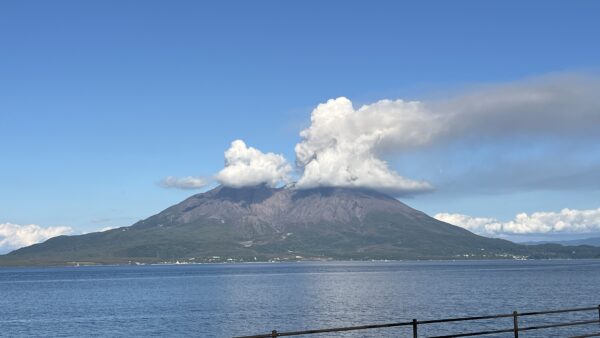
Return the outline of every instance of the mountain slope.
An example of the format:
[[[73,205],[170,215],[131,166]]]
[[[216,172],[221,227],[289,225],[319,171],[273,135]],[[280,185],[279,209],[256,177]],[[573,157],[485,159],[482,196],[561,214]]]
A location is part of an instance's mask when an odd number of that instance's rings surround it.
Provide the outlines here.
[[[258,186],[247,188],[218,187],[210,191],[193,196],[159,213],[131,226],[102,232],[76,236],[60,236],[39,244],[17,250],[0,257],[0,264],[64,264],[70,262],[119,263],[130,262],[192,261],[197,262],[230,260],[243,261],[308,258],[315,259],[437,259],[460,258],[491,258],[532,255],[542,257],[596,257],[600,251],[584,247],[573,250],[550,246],[523,246],[505,240],[485,238],[458,227],[434,219],[384,194],[369,190],[342,188],[321,188],[302,190],[291,188],[272,188]]]

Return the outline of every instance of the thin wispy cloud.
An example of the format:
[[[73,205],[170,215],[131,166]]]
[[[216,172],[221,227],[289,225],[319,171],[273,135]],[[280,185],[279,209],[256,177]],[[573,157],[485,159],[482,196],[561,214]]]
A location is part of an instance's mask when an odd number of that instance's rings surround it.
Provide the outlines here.
[[[209,184],[209,181],[202,177],[191,176],[179,178],[171,176],[168,176],[159,182],[159,185],[165,188],[173,188],[177,189],[190,190],[201,189],[205,187]]]
[[[450,139],[475,137],[475,139],[492,137],[509,138],[521,135],[538,135],[558,137],[576,137],[589,136],[600,138],[596,131],[600,123],[600,78],[578,74],[562,74],[535,78],[503,84],[487,85],[472,88],[456,96],[437,101],[425,103],[430,116],[436,116],[443,125],[437,129],[436,135],[430,139],[433,143]]]

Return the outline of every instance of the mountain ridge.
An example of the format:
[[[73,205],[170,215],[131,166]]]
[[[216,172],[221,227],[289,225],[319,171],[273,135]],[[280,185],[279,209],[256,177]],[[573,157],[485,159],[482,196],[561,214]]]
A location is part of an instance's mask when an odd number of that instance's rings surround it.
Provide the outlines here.
[[[575,246],[586,245],[591,246],[600,247],[600,237],[589,237],[585,238],[576,239],[562,240],[558,240],[536,241],[531,241],[519,243],[522,244],[528,245],[551,244],[559,244],[565,246]]]
[[[194,195],[156,214],[129,226],[102,232],[73,236],[59,236],[42,243],[19,249],[0,257],[0,265],[61,265],[82,262],[97,264],[119,264],[132,262],[149,263],[182,261],[189,262],[291,260],[305,259],[341,260],[396,259],[460,259],[533,258],[583,258],[600,257],[600,249],[589,247],[566,247],[550,245],[526,246],[499,239],[488,238],[474,234],[464,229],[435,219],[383,193],[367,189],[324,187],[309,189],[297,189],[293,187],[273,188],[260,185],[255,187],[235,188],[220,186],[206,192]]]

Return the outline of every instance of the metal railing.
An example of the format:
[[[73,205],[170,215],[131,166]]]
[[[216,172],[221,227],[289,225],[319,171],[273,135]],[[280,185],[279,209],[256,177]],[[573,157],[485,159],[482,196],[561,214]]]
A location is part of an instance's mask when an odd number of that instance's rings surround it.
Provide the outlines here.
[[[446,335],[429,336],[429,338],[442,338],[461,337],[478,336],[503,333],[513,333],[515,338],[519,338],[519,332],[564,327],[568,327],[591,324],[595,323],[600,325],[600,305],[593,307],[577,308],[519,313],[516,311],[510,314],[502,314],[482,316],[453,318],[430,320],[420,320],[414,319],[410,321],[391,323],[356,326],[297,331],[279,332],[274,329],[271,333],[245,336],[239,336],[233,338],[266,338],[315,334],[386,328],[397,327],[410,327],[412,330],[412,338],[418,338],[419,325],[423,325],[444,323],[508,318],[512,318],[513,324],[511,328],[503,328],[494,330],[465,332]],[[588,312],[591,311],[598,311],[598,318],[591,320],[580,320],[519,327],[519,318],[521,317],[580,312]],[[570,337],[573,338],[600,337],[600,332]]]

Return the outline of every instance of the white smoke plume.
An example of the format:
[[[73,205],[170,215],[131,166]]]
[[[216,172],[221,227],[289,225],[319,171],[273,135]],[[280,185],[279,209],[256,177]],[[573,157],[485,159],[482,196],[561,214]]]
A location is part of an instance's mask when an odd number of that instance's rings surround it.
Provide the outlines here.
[[[363,187],[386,191],[398,195],[409,194],[432,190],[434,186],[425,180],[405,177],[389,166],[385,159],[403,152],[430,147],[455,141],[476,144],[483,139],[493,140],[523,136],[542,136],[557,139],[567,136],[585,137],[594,140],[600,139],[600,89],[600,82],[596,78],[565,74],[512,83],[475,88],[446,99],[427,101],[383,100],[356,108],[348,98],[340,97],[319,105],[311,112],[311,125],[300,133],[301,140],[295,147],[298,176],[297,189],[321,186]],[[250,186],[263,183],[273,186],[289,182],[293,170],[282,155],[262,152],[246,145],[242,140],[235,140],[225,154],[225,167],[215,177],[222,184],[234,187]],[[188,187],[188,183],[174,178],[166,178],[164,186]]]
[[[378,148],[387,142],[395,142],[399,144],[421,144],[428,141],[428,137],[435,133],[423,134],[417,130],[428,130],[424,124],[431,122],[424,117],[422,104],[418,102],[390,101],[386,100],[355,110],[350,100],[342,97],[319,105],[312,113],[310,127],[301,132],[302,141],[295,146],[297,164],[302,168],[303,173],[296,186],[300,188],[308,188],[318,186],[331,186],[364,187],[402,192],[414,192],[432,189],[429,183],[405,178],[390,169],[386,162],[377,156]]]
[[[349,99],[342,97],[330,100],[314,109],[311,116],[311,125],[300,133],[302,140],[295,147],[297,164],[302,172],[297,187],[334,186],[367,187],[394,191],[400,194],[431,190],[433,186],[427,182],[403,177],[390,168],[381,156],[458,140],[477,142],[483,138],[496,138],[538,135],[553,137],[572,135],[600,138],[600,94],[600,82],[595,79],[572,75],[564,75],[475,89],[449,99],[427,102],[395,100],[383,100],[355,109]]]
[[[21,225],[9,223],[0,224],[0,253],[4,253],[23,247],[35,244],[56,236],[69,234],[73,233],[73,228],[64,226],[50,227],[44,228],[34,224],[26,225]]]
[[[455,225],[459,226],[478,234],[490,236],[524,234],[546,234],[559,233],[572,234],[600,232],[600,208],[588,210],[564,209],[559,212],[536,212],[531,214],[523,213],[517,214],[513,221],[503,222],[493,218],[473,217],[460,214],[440,213],[433,216],[437,219]]]
[[[285,158],[281,155],[270,153],[264,153],[259,150],[252,147],[248,147],[242,140],[236,140],[232,142],[231,146],[225,153],[225,167],[216,175],[216,179],[225,186],[236,187],[252,186],[262,184],[275,187],[290,180],[289,176],[292,171],[292,167],[287,162]]]

